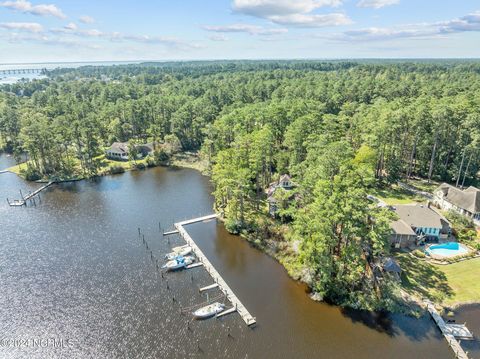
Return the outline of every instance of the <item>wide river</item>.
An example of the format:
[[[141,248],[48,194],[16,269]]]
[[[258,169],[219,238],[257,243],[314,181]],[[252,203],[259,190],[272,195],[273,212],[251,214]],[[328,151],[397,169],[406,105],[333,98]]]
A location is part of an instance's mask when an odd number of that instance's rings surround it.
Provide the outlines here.
[[[250,329],[235,312],[218,320],[194,321],[187,327],[192,315],[179,313],[181,309],[206,301],[206,294],[200,294],[197,288],[213,283],[202,267],[161,276],[155,264],[174,245],[183,244],[179,238],[172,236],[170,242],[159,233],[159,223],[165,229],[174,221],[212,212],[212,189],[207,178],[193,170],[156,168],[150,170],[73,183],[53,186],[41,194],[41,203],[25,208],[10,208],[4,198],[19,198],[19,188],[25,193],[40,185],[25,182],[12,174],[0,174],[0,358],[308,358],[453,358],[451,351],[430,318],[414,319],[399,315],[384,315],[345,310],[310,300],[304,286],[290,279],[281,265],[240,238],[228,234],[221,225],[214,221],[186,226],[189,232],[246,307],[257,319],[257,327]],[[13,160],[4,156],[0,158],[0,170],[12,164]],[[138,227],[143,231],[147,245],[138,237]],[[209,292],[211,299],[220,293],[216,289]]]

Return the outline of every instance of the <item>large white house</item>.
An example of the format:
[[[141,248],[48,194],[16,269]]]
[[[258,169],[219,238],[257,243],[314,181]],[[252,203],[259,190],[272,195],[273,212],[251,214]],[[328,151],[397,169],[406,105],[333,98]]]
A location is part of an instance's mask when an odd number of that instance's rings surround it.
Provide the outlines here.
[[[480,224],[480,190],[475,187],[471,186],[464,190],[457,188],[446,183],[442,183],[434,192],[434,204],[445,210],[453,210],[472,219],[478,224]]]
[[[118,160],[123,160],[127,161],[129,158],[129,146],[127,142],[114,142],[105,152],[107,157],[111,159]],[[153,152],[154,144],[152,143],[145,144],[140,144],[134,145],[138,153],[136,158],[142,158],[152,153]]]
[[[128,159],[128,143],[124,142],[116,142],[111,145],[111,147],[106,150],[106,154],[108,158],[118,160],[122,160],[127,161]]]

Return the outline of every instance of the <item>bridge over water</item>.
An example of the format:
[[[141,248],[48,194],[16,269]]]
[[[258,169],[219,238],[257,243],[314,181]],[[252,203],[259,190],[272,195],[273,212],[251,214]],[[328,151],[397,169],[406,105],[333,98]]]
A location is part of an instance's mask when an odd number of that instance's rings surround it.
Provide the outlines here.
[[[25,74],[37,74],[35,73],[46,74],[48,69],[44,68],[23,68],[21,69],[8,69],[0,70],[0,76],[10,75]]]

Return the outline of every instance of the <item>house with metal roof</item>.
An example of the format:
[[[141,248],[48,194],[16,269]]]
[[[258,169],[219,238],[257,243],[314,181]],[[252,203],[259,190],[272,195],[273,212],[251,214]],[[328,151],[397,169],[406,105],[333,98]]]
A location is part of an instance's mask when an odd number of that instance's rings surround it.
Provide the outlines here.
[[[446,183],[442,183],[434,192],[434,204],[445,210],[453,210],[472,219],[478,224],[480,224],[480,191],[478,188],[471,186],[466,189],[462,190]]]

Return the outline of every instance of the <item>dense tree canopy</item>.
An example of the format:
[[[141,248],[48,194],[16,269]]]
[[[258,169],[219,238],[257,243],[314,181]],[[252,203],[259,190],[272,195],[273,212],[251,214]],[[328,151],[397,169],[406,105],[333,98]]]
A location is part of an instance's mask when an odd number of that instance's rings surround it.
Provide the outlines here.
[[[386,254],[387,214],[370,206],[366,198],[368,188],[381,182],[390,183],[416,176],[464,185],[476,183],[480,162],[480,63],[467,61],[425,62],[366,61],[362,62],[268,61],[211,62],[147,64],[54,70],[47,79],[2,86],[0,93],[0,145],[18,157],[24,152],[30,156],[30,169],[43,176],[74,172],[75,163],[80,163],[84,175],[94,175],[98,168],[97,159],[114,140],[135,143],[150,141],[199,152],[210,162],[216,209],[225,215],[227,228],[233,232],[250,231],[258,227],[257,214],[265,211],[265,188],[282,173],[290,173],[298,184],[293,201],[278,193],[279,201],[292,204],[283,208],[284,220],[292,221],[293,235],[300,243],[300,259],[314,278],[312,286],[320,294],[346,304],[372,308],[383,300],[366,288],[372,285],[364,269],[376,257]]]

